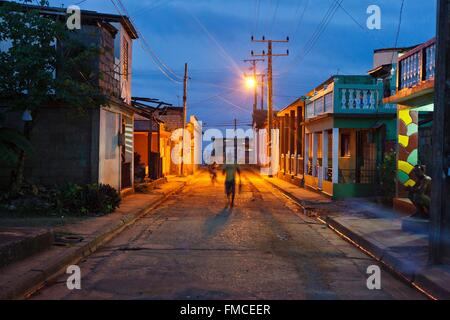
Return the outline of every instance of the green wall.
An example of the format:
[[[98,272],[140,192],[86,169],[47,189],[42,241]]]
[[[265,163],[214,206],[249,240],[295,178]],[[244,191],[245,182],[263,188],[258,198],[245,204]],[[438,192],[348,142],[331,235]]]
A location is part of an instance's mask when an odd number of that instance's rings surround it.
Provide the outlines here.
[[[356,184],[333,184],[333,199],[338,200],[355,197],[372,197],[376,195],[376,185]]]

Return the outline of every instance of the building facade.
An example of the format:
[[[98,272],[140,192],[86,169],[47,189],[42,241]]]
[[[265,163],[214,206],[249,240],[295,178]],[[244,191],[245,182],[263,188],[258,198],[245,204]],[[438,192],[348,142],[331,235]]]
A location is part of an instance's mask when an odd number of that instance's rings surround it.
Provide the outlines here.
[[[295,101],[277,113],[275,124],[275,128],[278,129],[279,139],[279,161],[278,176],[297,185],[303,185],[304,179],[304,170],[305,166],[304,159],[304,146],[305,128],[304,124],[305,104],[305,98],[300,98]]]
[[[332,77],[317,87],[308,94],[305,106],[304,170],[305,186],[317,190],[336,199],[349,197],[372,196],[376,194],[378,183],[378,171],[387,145],[396,138],[396,128],[395,124],[396,106],[389,104],[383,104],[383,83],[369,76],[343,76]]]
[[[134,151],[133,126],[135,109],[131,105],[131,93],[132,43],[137,37],[137,33],[129,19],[123,16],[99,13],[94,11],[80,11],[84,27],[71,34],[84,44],[97,46],[101,52],[93,63],[93,71],[98,75],[97,80],[99,86],[108,99],[105,106],[92,106],[82,115],[63,105],[44,105],[40,110],[39,117],[33,123],[33,131],[31,139],[35,152],[27,157],[25,172],[26,179],[32,182],[48,185],[62,184],[70,182],[79,184],[94,183],[108,184],[120,191],[133,188],[133,155]],[[20,114],[8,111],[6,124],[8,127],[21,129],[23,125]],[[65,14],[65,9],[49,7],[45,9],[45,15],[58,17]],[[2,168],[1,175],[2,185],[7,185],[12,168]],[[2,50],[9,50],[8,45],[1,45]],[[31,9],[41,10],[41,7],[27,6]]]
[[[432,39],[399,55],[398,62],[396,87],[391,96],[385,98],[384,103],[398,103],[397,121],[398,133],[397,142],[397,184],[395,205],[399,210],[412,212],[416,211],[407,197],[408,193],[408,187],[414,187],[416,178],[412,172],[415,165],[419,164],[425,166],[427,174],[432,174],[432,123],[434,107],[434,100],[436,48],[436,39]]]

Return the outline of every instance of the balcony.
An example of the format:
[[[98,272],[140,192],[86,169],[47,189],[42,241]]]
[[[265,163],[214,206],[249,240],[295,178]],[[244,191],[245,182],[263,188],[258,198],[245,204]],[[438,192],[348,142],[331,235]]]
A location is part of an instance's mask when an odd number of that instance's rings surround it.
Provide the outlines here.
[[[433,80],[435,76],[436,56],[436,39],[433,39],[425,43],[406,53],[406,54],[399,58],[398,85],[398,91],[408,88],[412,88],[420,84],[425,81]]]
[[[399,58],[397,80],[397,86],[395,95],[383,99],[384,103],[396,103],[413,107],[420,106],[425,101],[432,101],[434,92],[434,83],[436,68],[436,39],[432,39],[409,51]]]
[[[383,104],[383,83],[371,79],[369,84],[367,78],[362,79],[367,83],[349,83],[349,81],[335,81],[333,87],[333,91],[322,95],[318,94],[312,96],[306,104],[306,119],[308,120],[328,114],[358,114],[367,115],[379,113],[396,113],[396,106],[391,104]]]

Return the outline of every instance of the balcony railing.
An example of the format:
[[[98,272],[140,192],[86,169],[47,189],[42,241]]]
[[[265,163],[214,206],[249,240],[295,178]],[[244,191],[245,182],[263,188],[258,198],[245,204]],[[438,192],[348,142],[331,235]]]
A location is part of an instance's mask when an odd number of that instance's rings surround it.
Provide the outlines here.
[[[435,75],[436,57],[436,40],[433,39],[425,43],[406,53],[406,54],[399,58],[399,62],[398,91],[407,88],[411,88],[425,81],[434,79]]]
[[[366,109],[367,110],[371,109],[374,110],[379,106],[380,100],[379,90],[367,89],[341,89],[341,110],[345,110],[349,111],[354,110],[362,110]]]
[[[382,104],[383,94],[383,85],[380,81],[379,83],[367,84],[346,84],[336,85],[334,92],[323,97],[307,103],[306,106],[306,118],[311,119],[324,114],[330,113],[367,114],[379,112],[394,112],[396,109],[396,105]]]

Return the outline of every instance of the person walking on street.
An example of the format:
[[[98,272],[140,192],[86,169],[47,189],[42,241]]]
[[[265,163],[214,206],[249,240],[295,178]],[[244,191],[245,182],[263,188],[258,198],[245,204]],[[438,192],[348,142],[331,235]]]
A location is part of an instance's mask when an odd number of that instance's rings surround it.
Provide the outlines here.
[[[217,172],[218,166],[216,162],[215,162],[209,166],[209,171],[212,185],[214,186],[216,181],[217,181]]]
[[[236,174],[240,175],[239,176],[239,184],[241,187],[241,174],[240,169],[237,164],[225,164],[222,171],[225,176],[225,192],[227,196],[227,200],[228,200],[227,204],[230,208],[234,208],[234,204],[236,189]]]

